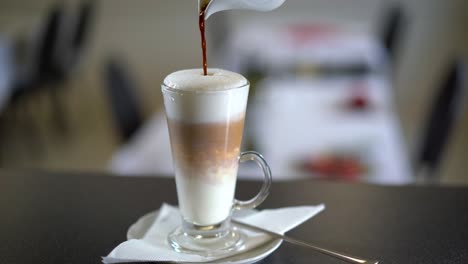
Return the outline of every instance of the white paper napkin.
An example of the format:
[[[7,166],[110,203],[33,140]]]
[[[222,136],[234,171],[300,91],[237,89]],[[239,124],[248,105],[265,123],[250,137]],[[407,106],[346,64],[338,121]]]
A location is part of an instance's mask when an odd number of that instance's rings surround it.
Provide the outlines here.
[[[117,246],[107,257],[103,257],[103,263],[115,263],[131,261],[177,261],[198,262],[211,261],[216,258],[189,254],[183,254],[175,252],[170,246],[167,241],[168,234],[181,224],[181,218],[177,208],[166,204],[163,204],[159,211],[159,215],[148,229],[141,239],[132,239],[124,242]],[[322,204],[315,206],[303,206],[264,210],[259,212],[255,211],[247,211],[236,213],[233,217],[238,221],[261,227],[274,232],[282,234],[290,230],[324,210],[325,206]],[[270,236],[262,233],[257,233],[245,230],[249,237],[244,250],[247,251],[255,247],[272,239]]]

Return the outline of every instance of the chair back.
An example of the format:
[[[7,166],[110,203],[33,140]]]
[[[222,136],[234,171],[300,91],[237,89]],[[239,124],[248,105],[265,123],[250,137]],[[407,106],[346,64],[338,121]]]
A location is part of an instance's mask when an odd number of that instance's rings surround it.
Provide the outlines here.
[[[141,114],[139,101],[137,97],[137,87],[123,63],[122,63],[117,60],[113,59],[108,62],[105,70],[106,88],[113,117],[116,129],[117,129],[122,141],[127,141],[142,124],[142,114]]]
[[[380,35],[381,41],[387,53],[390,60],[394,60],[395,55],[397,47],[402,38],[402,34],[405,29],[407,20],[402,7],[400,5],[396,5],[388,8],[384,15],[383,21],[382,22]]]
[[[443,77],[443,81],[435,95],[422,135],[422,142],[420,150],[417,154],[416,165],[416,169],[420,171],[424,168],[429,177],[437,177],[436,174],[443,153],[449,139],[454,126],[460,114],[463,101],[463,96],[465,67],[463,61],[455,61],[448,69]]]

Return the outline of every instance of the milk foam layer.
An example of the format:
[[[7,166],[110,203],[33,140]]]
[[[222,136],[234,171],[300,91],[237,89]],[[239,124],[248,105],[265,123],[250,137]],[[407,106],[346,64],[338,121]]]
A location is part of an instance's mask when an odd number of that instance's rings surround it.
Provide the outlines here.
[[[170,74],[165,78],[164,83],[167,86],[174,89],[189,91],[209,91],[226,90],[240,87],[248,83],[247,79],[241,75],[237,73],[225,70],[213,68],[215,69],[208,69],[208,76],[203,75],[203,69],[191,69],[178,71]]]
[[[248,94],[248,82],[242,75],[232,72],[219,69],[209,69],[207,77],[202,74],[202,69],[192,69],[175,72],[166,77],[163,84],[171,89],[163,87],[163,91],[170,94],[170,96],[165,96],[164,99],[166,114],[169,119],[193,123],[224,122],[243,117],[245,112]]]

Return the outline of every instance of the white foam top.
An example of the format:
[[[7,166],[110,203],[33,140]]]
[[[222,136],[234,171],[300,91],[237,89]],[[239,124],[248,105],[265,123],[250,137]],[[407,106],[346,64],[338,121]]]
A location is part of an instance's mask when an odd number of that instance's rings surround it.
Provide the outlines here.
[[[209,69],[209,75],[204,76],[201,69],[189,69],[175,72],[166,77],[164,81],[165,86],[178,91],[174,92],[164,93],[164,103],[167,116],[171,119],[187,122],[224,122],[238,118],[244,117],[247,102],[249,87],[247,79],[241,75],[233,72],[219,69]],[[167,90],[163,86],[163,92]],[[210,93],[202,93],[207,91]]]
[[[207,91],[226,90],[240,87],[248,83],[247,79],[241,75],[237,73],[225,70],[213,68],[208,69],[208,75],[205,76],[202,69],[191,69],[178,71],[170,74],[165,78],[164,83],[167,86],[171,88],[187,91]]]

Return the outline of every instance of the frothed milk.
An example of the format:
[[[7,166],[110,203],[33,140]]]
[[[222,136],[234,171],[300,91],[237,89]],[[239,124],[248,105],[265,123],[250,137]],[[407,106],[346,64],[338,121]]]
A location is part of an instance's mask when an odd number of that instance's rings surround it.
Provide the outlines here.
[[[180,209],[184,219],[192,223],[203,226],[220,223],[228,217],[233,203],[240,150],[249,87],[248,82],[243,76],[236,73],[218,69],[208,69],[208,73],[205,77],[202,69],[194,69],[179,71],[168,75],[164,81],[165,90],[171,94],[165,97],[164,101],[170,133],[172,152],[175,170],[177,190]]]

